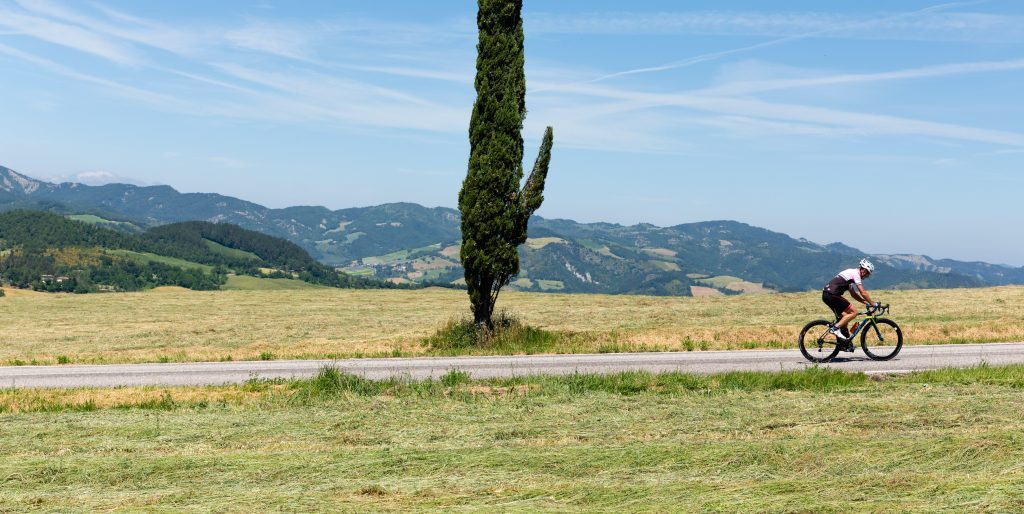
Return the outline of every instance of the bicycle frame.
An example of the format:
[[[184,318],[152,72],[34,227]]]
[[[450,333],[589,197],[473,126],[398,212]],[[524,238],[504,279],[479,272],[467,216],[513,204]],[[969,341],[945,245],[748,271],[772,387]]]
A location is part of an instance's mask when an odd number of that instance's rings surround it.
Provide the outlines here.
[[[880,309],[870,313],[867,311],[860,312],[857,314],[865,316],[865,320],[858,326],[856,330],[850,333],[849,341],[852,341],[869,325],[874,328],[879,340],[884,342],[884,337],[879,329],[878,330],[876,321],[880,313],[881,313],[888,309]],[[836,324],[833,321],[833,326]]]

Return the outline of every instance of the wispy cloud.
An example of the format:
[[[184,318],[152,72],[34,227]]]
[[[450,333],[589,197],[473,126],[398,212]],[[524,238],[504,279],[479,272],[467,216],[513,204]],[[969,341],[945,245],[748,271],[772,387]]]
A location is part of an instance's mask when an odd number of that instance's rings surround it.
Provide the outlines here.
[[[703,94],[728,95],[739,95],[789,89],[859,83],[916,79],[975,73],[1022,70],[1024,66],[1024,58],[1015,60],[956,63],[876,73],[848,74],[840,74],[808,78],[769,80],[757,80],[729,83],[699,91]]]
[[[214,156],[207,159],[211,162],[223,168],[234,169],[242,169],[251,166],[246,162],[236,158],[221,156]]]
[[[54,74],[99,86],[105,91],[118,94],[123,97],[145,102],[154,105],[166,108],[171,107],[183,107],[188,104],[175,97],[140,88],[134,87],[78,71],[63,65],[35,55],[4,45],[0,43],[0,53],[31,63]]]
[[[140,58],[130,47],[81,27],[37,16],[0,5],[0,29],[5,29],[10,33],[32,37],[49,43],[89,54],[122,65],[136,64]]]
[[[43,38],[53,38],[62,27],[71,27],[75,31],[86,33],[91,37],[119,47],[138,45],[182,55],[192,55],[222,33],[214,28],[188,27],[171,27],[142,18],[133,16],[96,3],[87,4],[99,15],[93,15],[46,0],[15,0],[25,15],[40,20],[50,20],[50,28],[58,31],[33,35]],[[132,49],[134,58],[133,64],[139,64],[146,49],[137,47]],[[73,44],[65,44],[70,49],[79,51],[83,49]]]
[[[17,0],[17,7],[0,1],[0,26],[24,35],[94,55],[118,64],[127,64],[188,81],[155,81],[150,77],[137,77],[147,87],[137,87],[88,73],[20,49],[0,43],[0,53],[29,62],[52,73],[98,86],[107,94],[119,95],[189,115],[218,116],[239,119],[300,122],[305,121],[328,121],[361,126],[450,132],[463,131],[469,105],[453,108],[435,100],[429,100],[406,91],[344,76],[355,72],[447,81],[466,79],[467,75],[447,72],[442,68],[352,64],[317,61],[315,54],[316,45],[330,38],[379,44],[392,51],[400,38],[386,36],[404,33],[405,40],[438,40],[438,34],[425,25],[360,23],[358,19],[291,23],[250,19],[238,27],[170,27],[97,4],[89,4],[90,12],[44,0]],[[281,71],[269,72],[240,63],[254,60],[241,54],[248,52],[264,56],[258,61]],[[154,49],[169,52],[183,59],[165,59],[150,53]],[[211,94],[210,87],[235,94]]]
[[[889,116],[801,105],[769,102],[751,98],[741,98],[695,94],[651,93],[586,84],[569,85],[550,85],[545,89],[619,100],[618,104],[600,106],[601,114],[665,107],[676,107],[742,117],[814,124],[855,129],[866,135],[898,135],[932,137],[1014,146],[1024,146],[1024,134]]]
[[[475,70],[469,69],[462,71],[448,71],[433,69],[417,68],[397,66],[363,66],[343,64],[335,66],[339,68],[398,76],[416,78],[420,78],[464,84],[472,83],[474,79]]]
[[[249,18],[232,26],[167,25],[96,4],[59,4],[46,0],[0,1],[0,28],[130,67],[122,80],[80,71],[72,61],[55,61],[0,42],[0,53],[29,62],[55,74],[94,85],[104,91],[171,111],[194,116],[291,123],[323,122],[354,129],[399,129],[448,135],[464,133],[472,101],[472,41],[476,33],[471,19],[457,19],[433,25],[350,18],[310,21]],[[901,135],[1024,147],[1024,134],[983,128],[757,99],[756,94],[783,90],[1024,69],[1024,59],[958,63],[867,73],[809,73],[806,77],[733,81],[687,92],[652,92],[652,82],[630,89],[598,86],[611,78],[670,70],[814,37],[878,37],[916,29],[919,39],[944,34],[959,37],[991,31],[1012,35],[1022,30],[1016,17],[942,12],[970,4],[949,2],[910,12],[855,15],[824,13],[734,13],[720,12],[596,15],[573,18],[530,14],[527,31],[603,33],[699,33],[771,37],[768,41],[697,55],[663,64],[610,73],[552,70],[561,63],[547,63],[547,69],[531,68],[531,113],[527,121],[527,136],[540,133],[544,125],[556,124],[560,143],[575,148],[645,152],[694,152],[680,134],[696,126],[716,128],[728,134],[792,134],[837,137]],[[345,59],[325,57],[320,52],[345,47]],[[436,87],[436,83],[462,84],[462,88]],[[131,74],[142,67],[149,75]]]
[[[956,2],[921,10],[914,18],[908,18],[905,13],[866,13],[850,14],[823,12],[694,11],[656,12],[601,12],[562,14],[539,12],[528,13],[526,29],[532,34],[641,35],[691,35],[787,37],[813,33],[815,37],[856,39],[971,42],[1024,42],[1024,16],[967,12],[935,12],[978,4],[983,2]]]
[[[257,20],[251,20],[246,26],[227,31],[224,35],[224,39],[234,47],[298,60],[308,61],[313,60],[314,49],[318,39],[325,36],[325,27],[321,26],[305,24],[292,24],[274,23]]]
[[[894,22],[902,20],[914,20],[927,14],[964,5],[964,2],[955,2],[935,5],[914,11],[890,14],[880,18],[856,21],[849,21],[843,24],[816,23],[804,31],[749,45],[702,54],[658,65],[642,67],[606,74],[580,82],[581,83],[592,83],[601,82],[616,78],[632,75],[660,72],[682,68],[720,59],[728,56],[785,44],[805,39],[824,36],[850,30],[858,30],[875,25]]]
[[[218,64],[221,70],[236,78],[266,89],[253,95],[278,106],[273,112],[286,112],[290,115],[308,119],[341,120],[368,126],[400,128],[447,132],[463,131],[470,107],[454,108],[418,97],[401,91],[311,71],[285,73],[260,70],[229,63]]]

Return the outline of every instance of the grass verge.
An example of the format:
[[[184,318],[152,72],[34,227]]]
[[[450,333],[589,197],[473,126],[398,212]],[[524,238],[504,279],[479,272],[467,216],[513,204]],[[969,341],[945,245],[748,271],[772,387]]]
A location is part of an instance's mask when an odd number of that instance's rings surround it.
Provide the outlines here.
[[[421,380],[398,378],[371,380],[327,367],[310,379],[288,380],[253,379],[243,384],[222,386],[85,388],[75,389],[0,389],[0,413],[91,411],[103,409],[201,409],[213,406],[248,406],[281,402],[285,404],[308,404],[346,396],[403,398],[493,397],[496,393],[521,393],[526,396],[552,396],[597,393],[620,395],[654,395],[667,396],[691,394],[708,395],[780,391],[822,393],[837,393],[874,387],[918,385],[935,386],[990,386],[1013,389],[1024,389],[1024,365],[994,367],[984,365],[967,369],[952,368],[895,375],[874,375],[815,367],[797,371],[761,372],[729,372],[711,375],[700,375],[676,372],[658,373],[632,371],[609,374],[577,373],[559,376],[527,376],[474,380],[465,371],[455,370],[436,378]]]
[[[431,381],[369,381],[327,370],[313,379],[290,382],[258,381],[231,387],[57,391],[1,391],[0,400],[8,411],[0,415],[0,511],[126,510],[247,512],[260,511],[556,510],[563,511],[981,511],[1006,512],[1024,509],[1024,424],[1018,410],[1024,395],[1024,366],[937,371],[878,379],[821,369],[790,373],[741,373],[702,377],[678,374],[627,373],[607,376],[526,377],[476,381],[457,371]],[[37,395],[36,408],[11,409],[12,399],[25,403]]]

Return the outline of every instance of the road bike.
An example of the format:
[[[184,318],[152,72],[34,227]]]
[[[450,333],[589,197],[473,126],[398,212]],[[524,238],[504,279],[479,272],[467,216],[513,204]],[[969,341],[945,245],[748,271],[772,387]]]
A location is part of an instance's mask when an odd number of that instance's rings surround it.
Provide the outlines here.
[[[855,351],[854,340],[859,334],[861,346],[865,354],[873,360],[890,360],[898,354],[903,344],[903,334],[898,324],[890,319],[879,317],[888,313],[889,304],[869,308],[857,314],[867,316],[845,342],[831,332],[839,318],[832,322],[825,320],[816,320],[809,323],[801,330],[799,338],[799,348],[804,357],[812,362],[819,363],[831,361],[841,351]]]

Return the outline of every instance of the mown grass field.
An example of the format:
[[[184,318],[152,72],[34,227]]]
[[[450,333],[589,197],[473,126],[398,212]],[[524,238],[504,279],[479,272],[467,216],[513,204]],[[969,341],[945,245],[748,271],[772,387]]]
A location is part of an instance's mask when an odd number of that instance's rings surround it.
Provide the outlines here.
[[[270,278],[262,278],[243,275],[229,275],[226,283],[221,288],[226,291],[272,291],[326,289],[326,287],[302,281],[298,279],[278,278],[274,279]]]
[[[412,291],[311,288],[301,289],[199,292],[175,289],[136,293],[81,295],[22,294],[14,290],[0,300],[0,363],[102,363],[257,359],[263,353],[280,358],[322,358],[427,354],[434,351],[421,342],[452,318],[469,312],[466,291],[434,289]],[[554,334],[536,345],[520,349],[482,348],[458,353],[526,352],[549,353],[770,348],[793,348],[800,328],[809,320],[830,315],[817,293],[783,294],[696,298],[550,294],[503,292],[498,305],[526,323]],[[877,291],[874,296],[892,305],[891,315],[904,329],[907,344],[1024,341],[1024,286],[982,289]],[[230,286],[245,286],[235,276]]]
[[[929,372],[885,378],[817,369],[777,374],[735,373],[709,377],[631,373],[608,376],[539,377],[473,382],[455,373],[430,382],[370,382],[334,373],[295,383],[256,382],[233,387],[56,391],[8,390],[0,393],[0,512],[134,510],[162,512],[367,511],[451,510],[475,511],[832,512],[1020,512],[1024,507],[1024,420],[1018,411],[1024,399],[1024,366]]]

